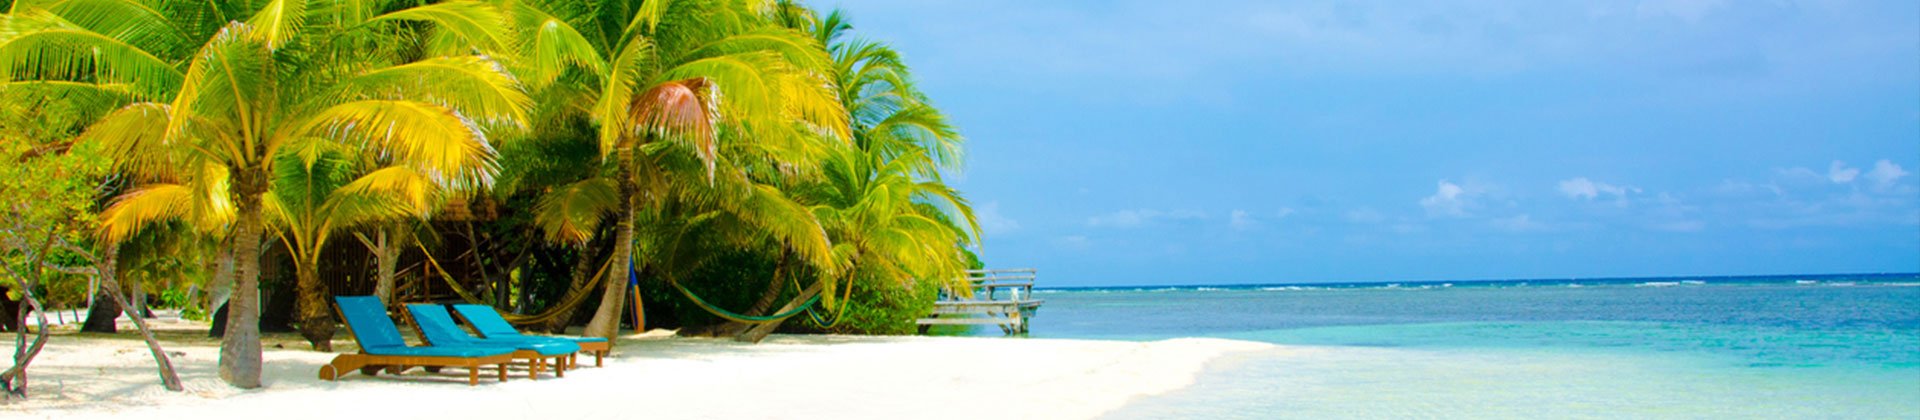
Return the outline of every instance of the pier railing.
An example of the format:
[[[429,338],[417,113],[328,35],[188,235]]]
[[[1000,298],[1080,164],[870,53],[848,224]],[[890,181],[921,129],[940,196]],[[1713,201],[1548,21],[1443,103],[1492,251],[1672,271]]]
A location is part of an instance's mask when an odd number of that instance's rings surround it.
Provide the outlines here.
[[[1028,332],[1028,319],[1033,316],[1043,301],[1031,297],[1038,270],[1031,268],[1014,269],[966,270],[966,291],[949,289],[943,290],[936,302],[932,313],[916,321],[923,333],[932,325],[996,325],[1009,334]]]

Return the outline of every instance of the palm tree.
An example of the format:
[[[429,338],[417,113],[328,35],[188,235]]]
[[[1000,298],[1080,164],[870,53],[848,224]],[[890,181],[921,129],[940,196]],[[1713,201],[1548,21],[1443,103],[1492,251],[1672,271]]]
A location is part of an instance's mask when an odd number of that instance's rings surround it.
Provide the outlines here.
[[[829,61],[822,47],[803,34],[777,25],[775,3],[745,0],[646,1],[608,6],[577,0],[524,4],[516,13],[525,42],[519,66],[532,85],[558,81],[547,89],[568,89],[596,99],[587,112],[595,124],[601,157],[611,165],[610,173],[555,189],[539,205],[543,227],[554,237],[583,243],[606,214],[616,218],[614,262],[637,261],[643,269],[649,261],[635,256],[635,243],[659,242],[636,237],[637,223],[674,216],[660,211],[676,201],[715,203],[764,203],[770,191],[747,187],[746,166],[770,162],[804,166],[808,150],[818,150],[823,139],[846,138],[846,116],[822,78]],[[624,281],[607,281],[600,305],[587,329],[588,335],[613,336],[624,301]],[[631,275],[627,264],[615,262],[611,279],[623,279]],[[780,224],[797,236],[809,235],[803,224]],[[814,246],[816,256],[824,256],[824,239]]]
[[[270,222],[294,257],[299,297],[303,308],[316,307],[325,308],[328,294],[319,279],[320,256],[334,234],[347,228],[372,222],[391,221],[406,217],[426,218],[449,192],[428,174],[408,165],[383,162],[331,142],[309,141],[303,146],[311,149],[276,156],[272,186],[262,201]],[[302,326],[303,331],[320,331],[314,347],[329,352],[333,322],[325,321]],[[303,320],[312,315],[302,311]]]
[[[96,121],[83,138],[105,143],[121,171],[141,185],[117,199],[104,215],[103,237],[110,242],[121,241],[145,224],[160,220],[189,220],[212,230],[229,231],[239,263],[221,355],[221,378],[244,389],[260,386],[261,357],[257,321],[260,247],[276,191],[275,179],[290,156],[315,156],[315,151],[336,148],[378,160],[367,168],[402,167],[449,187],[485,185],[494,169],[486,129],[519,124],[526,101],[504,70],[484,54],[510,45],[499,11],[479,2],[457,1],[402,8],[412,2],[281,1],[147,2],[136,0],[102,0],[75,7],[65,3],[16,2],[0,28],[0,64],[9,78],[65,82],[97,89],[128,91],[138,100]],[[323,302],[312,302],[317,285],[303,279],[299,316],[304,335],[318,347],[330,339],[332,324]],[[377,47],[405,39],[458,40],[447,56],[417,60],[410,57],[430,48]]]
[[[824,176],[814,182],[799,182],[790,187],[797,199],[812,206],[811,212],[832,238],[832,269],[820,271],[822,287],[805,289],[786,304],[790,308],[823,293],[826,305],[844,308],[856,282],[895,287],[910,286],[917,281],[932,281],[939,285],[958,285],[967,267],[966,247],[974,243],[979,231],[968,203],[940,179],[940,169],[951,169],[959,162],[961,137],[911,84],[911,77],[899,54],[884,44],[848,37],[852,25],[837,11],[817,20],[802,9],[790,9],[784,24],[811,32],[818,42],[828,46],[833,59],[832,83],[851,120],[853,144],[832,151],[821,159]],[[756,342],[779,325],[770,322],[747,329],[735,338]]]

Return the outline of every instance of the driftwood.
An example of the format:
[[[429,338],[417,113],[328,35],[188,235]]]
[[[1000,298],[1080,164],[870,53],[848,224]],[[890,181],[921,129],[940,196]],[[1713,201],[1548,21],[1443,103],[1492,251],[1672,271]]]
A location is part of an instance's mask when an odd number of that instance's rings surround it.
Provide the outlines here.
[[[155,361],[163,386],[170,391],[180,391],[185,390],[165,351],[153,336],[144,319],[141,309],[128,304],[121,292],[116,276],[115,264],[117,260],[118,245],[110,246],[99,266],[99,270],[102,289],[106,291],[115,304],[119,305],[134,324],[137,330],[147,345]]]

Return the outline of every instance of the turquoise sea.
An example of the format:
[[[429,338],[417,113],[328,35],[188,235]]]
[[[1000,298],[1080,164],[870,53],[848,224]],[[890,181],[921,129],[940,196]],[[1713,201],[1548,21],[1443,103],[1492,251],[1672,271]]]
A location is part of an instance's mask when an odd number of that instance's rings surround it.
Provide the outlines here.
[[[1079,288],[1036,291],[1047,302],[1032,323],[1032,337],[1144,340],[1199,336],[1287,344],[1283,349],[1234,355],[1212,364],[1193,386],[1170,394],[1141,399],[1112,414],[1111,418],[1565,418],[1920,418],[1920,274],[1323,284],[1143,288]]]

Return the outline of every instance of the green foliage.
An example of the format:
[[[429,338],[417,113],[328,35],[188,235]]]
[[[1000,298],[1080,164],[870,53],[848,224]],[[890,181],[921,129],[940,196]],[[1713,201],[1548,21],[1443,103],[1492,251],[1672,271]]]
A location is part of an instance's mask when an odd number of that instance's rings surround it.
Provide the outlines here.
[[[938,285],[927,283],[900,284],[885,282],[858,282],[853,285],[851,298],[846,299],[847,308],[836,318],[833,312],[836,308],[818,307],[812,316],[796,318],[802,322],[789,323],[787,332],[813,333],[889,335],[908,335],[916,333],[917,327],[915,320],[931,312],[939,289]]]
[[[576,0],[492,1],[290,0],[179,2],[136,0],[26,2],[0,16],[0,194],[7,220],[52,230],[64,245],[47,259],[59,267],[87,267],[99,243],[119,243],[122,278],[154,290],[157,304],[197,317],[205,313],[184,291],[212,287],[213,264],[238,226],[258,221],[294,255],[284,263],[310,277],[328,246],[359,246],[333,237],[442,216],[454,202],[501,209],[453,223],[420,223],[420,243],[430,245],[447,228],[487,239],[461,262],[512,275],[509,287],[530,311],[554,304],[585,274],[632,249],[653,320],[696,326],[718,322],[662,281],[678,281],[720,307],[745,312],[777,280],[779,306],[805,287],[820,283],[826,291],[815,313],[838,321],[789,323],[795,331],[888,334],[909,333],[938,290],[980,264],[972,249],[980,235],[968,203],[941,178],[961,164],[963,137],[915,86],[902,56],[883,43],[857,38],[838,11],[824,17],[789,1],[709,0],[600,2]],[[42,294],[52,301],[84,300],[86,275],[52,274]],[[0,263],[21,265],[26,242],[16,238],[0,247]],[[636,235],[625,244],[616,239],[616,220],[633,220]]]
[[[108,162],[97,147],[70,142],[88,118],[99,114],[98,103],[70,100],[74,93],[57,87],[21,86],[0,90],[0,163],[0,221],[0,262],[10,270],[0,271],[0,287],[7,288],[9,298],[20,298],[19,279],[10,274],[26,275],[30,271],[26,264],[39,252],[44,241],[51,238],[44,264],[81,270],[92,266],[90,233],[95,225],[94,216],[105,192]],[[43,271],[36,293],[44,304],[63,306],[82,305],[86,300],[87,277],[49,269]]]
[[[774,278],[775,263],[772,256],[743,250],[725,252],[707,259],[706,263],[681,275],[677,280],[711,304],[734,312],[745,313],[755,302]],[[651,318],[658,314],[663,325],[702,326],[722,323],[726,321],[713,315],[682,296],[678,290],[663,282],[643,282],[642,296],[655,299],[648,302],[650,323],[656,323]],[[791,286],[785,286],[781,297],[791,297],[794,291]]]

